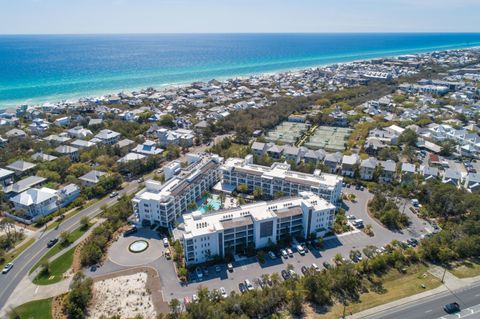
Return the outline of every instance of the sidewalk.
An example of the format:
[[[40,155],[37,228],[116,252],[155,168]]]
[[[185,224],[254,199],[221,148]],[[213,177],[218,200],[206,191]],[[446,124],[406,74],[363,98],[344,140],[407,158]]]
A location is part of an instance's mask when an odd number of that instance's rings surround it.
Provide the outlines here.
[[[51,262],[67,252],[70,249],[76,246],[80,243],[87,237],[90,235],[93,230],[94,229],[104,221],[103,219],[96,219],[96,220],[95,224],[90,227],[87,231],[74,242],[60,251],[56,254],[52,256],[48,259],[48,262]],[[41,269],[41,266],[38,266],[32,273],[28,275],[28,278],[32,281],[37,276]]]
[[[15,289],[3,308],[0,312],[0,318],[6,316],[8,310],[23,304],[27,302],[37,300],[49,298],[68,292],[72,277],[66,279],[60,282],[50,285],[34,285],[28,277],[24,277],[17,287]]]
[[[369,316],[374,315],[377,313],[413,302],[429,297],[445,292],[462,288],[474,283],[480,282],[480,276],[462,279],[458,278],[449,272],[447,271],[444,278],[444,284],[434,289],[404,298],[385,304],[365,310],[347,317],[347,318],[352,319],[360,319]],[[430,273],[441,280],[444,274],[444,269],[440,267],[436,266],[429,269]]]

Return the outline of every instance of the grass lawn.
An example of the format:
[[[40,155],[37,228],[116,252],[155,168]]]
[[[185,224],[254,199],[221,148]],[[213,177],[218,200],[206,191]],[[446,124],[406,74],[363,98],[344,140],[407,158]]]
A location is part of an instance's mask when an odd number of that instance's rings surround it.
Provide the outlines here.
[[[47,285],[59,282],[62,278],[63,274],[72,266],[73,258],[75,247],[72,248],[50,263],[50,272],[47,274],[41,271],[33,281],[34,284],[41,285]]]
[[[355,313],[383,304],[426,291],[427,290],[433,289],[441,285],[440,280],[428,273],[427,274],[428,267],[423,265],[417,265],[409,268],[406,274],[402,274],[394,269],[390,271],[382,277],[384,292],[375,292],[371,290],[367,293],[361,295],[359,303],[352,303],[347,306],[346,310],[346,314]],[[337,304],[331,308],[329,312],[318,316],[318,318],[340,318],[343,314],[343,305]],[[425,289],[420,286],[423,284],[427,287]]]
[[[52,298],[48,298],[50,299],[46,299],[28,302],[14,309],[14,312],[18,317],[15,318],[25,319],[52,319],[51,309],[52,303]]]
[[[29,272],[30,274],[44,262],[61,251],[69,247],[70,246],[64,246],[59,242],[53,246],[32,268]],[[69,234],[69,242],[72,243],[74,242],[82,236],[82,235],[87,231],[80,228],[82,227],[79,227],[73,231]],[[93,224],[91,222],[90,228]]]
[[[0,267],[2,267],[2,269],[4,265],[10,262],[14,259],[24,251],[31,245],[35,242],[35,239],[34,238],[30,238],[30,239],[16,249],[10,252],[5,254],[5,261],[2,263],[0,263]]]
[[[477,261],[466,261],[449,271],[452,273],[452,274],[459,278],[466,278],[480,276],[480,260],[475,260]]]

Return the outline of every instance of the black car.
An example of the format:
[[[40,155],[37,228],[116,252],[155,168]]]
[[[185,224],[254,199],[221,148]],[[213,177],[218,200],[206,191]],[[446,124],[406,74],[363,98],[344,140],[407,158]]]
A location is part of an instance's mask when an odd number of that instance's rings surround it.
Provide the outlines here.
[[[302,266],[301,269],[302,274],[306,275],[307,273],[308,275],[308,268],[306,266]]]
[[[453,303],[446,304],[444,307],[445,312],[449,313],[450,314],[455,313],[460,311],[460,306],[457,302],[453,302]]]
[[[327,262],[323,262],[323,266],[327,269],[330,269],[331,267],[331,265]]]
[[[58,241],[58,238],[55,238],[51,240],[47,243],[47,247],[50,248],[54,246]]]
[[[282,276],[284,280],[287,280],[291,277],[290,273],[286,270],[282,270],[281,273]]]
[[[247,290],[247,289],[244,283],[242,282],[240,283],[239,284],[239,289],[242,294],[246,292]]]

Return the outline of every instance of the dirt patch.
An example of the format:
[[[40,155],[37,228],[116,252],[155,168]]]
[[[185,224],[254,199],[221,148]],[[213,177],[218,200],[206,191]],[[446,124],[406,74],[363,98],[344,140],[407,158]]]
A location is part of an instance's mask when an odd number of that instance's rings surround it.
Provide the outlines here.
[[[122,318],[131,318],[139,315],[146,319],[155,318],[157,313],[169,307],[165,305],[159,305],[160,300],[163,302],[160,291],[159,280],[156,271],[150,268],[142,267],[138,269],[131,269],[108,275],[95,279],[93,291],[94,291],[94,301],[89,308],[89,318],[98,318],[104,316],[110,317],[116,315]]]
[[[145,287],[151,296],[154,308],[157,313],[169,313],[169,308],[168,303],[164,301],[161,290],[161,281],[159,276],[156,270],[152,268],[148,267],[137,267],[129,269],[120,271],[114,273],[108,274],[94,278],[95,283],[99,281],[116,278],[122,276],[128,276],[143,272],[147,274],[147,278]]]
[[[61,295],[53,297],[52,302],[52,318],[55,319],[65,319],[67,318],[64,312],[63,311],[64,302],[66,295],[67,294],[62,294],[64,295]]]

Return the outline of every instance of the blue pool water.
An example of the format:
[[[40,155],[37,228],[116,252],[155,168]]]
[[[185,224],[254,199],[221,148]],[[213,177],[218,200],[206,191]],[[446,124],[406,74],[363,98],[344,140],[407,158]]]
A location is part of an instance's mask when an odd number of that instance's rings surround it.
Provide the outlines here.
[[[202,198],[202,200],[197,204],[198,206],[198,210],[202,212],[202,213],[206,213],[209,212],[207,208],[208,205],[211,205],[213,209],[213,211],[219,210],[221,206],[221,202],[219,198],[216,196],[211,197],[213,198]]]
[[[419,52],[467,47],[480,45],[480,34],[466,33],[430,34],[426,33],[406,34],[371,33],[358,34],[173,34],[127,35],[0,35],[0,108],[23,103],[38,103],[110,93],[153,86],[158,87],[167,85],[189,83],[193,81],[225,78],[315,66],[354,60]]]

